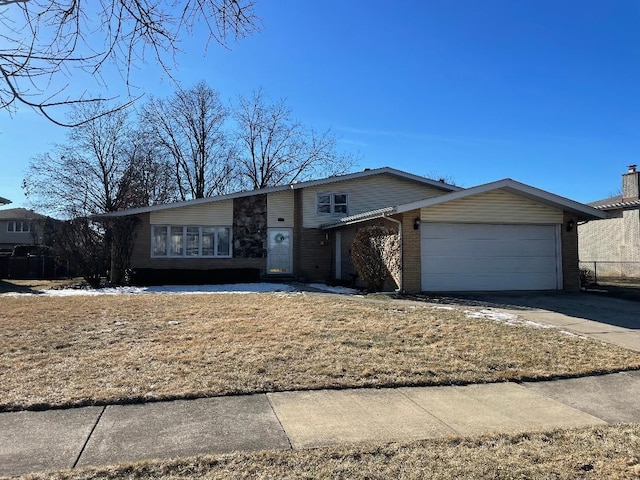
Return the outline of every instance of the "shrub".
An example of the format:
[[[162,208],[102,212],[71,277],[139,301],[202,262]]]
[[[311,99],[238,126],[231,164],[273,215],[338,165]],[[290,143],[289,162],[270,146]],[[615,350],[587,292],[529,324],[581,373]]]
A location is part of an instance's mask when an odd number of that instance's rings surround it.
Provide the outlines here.
[[[595,283],[595,281],[594,272],[589,269],[585,268],[581,268],[580,271],[580,285],[583,289],[584,288]]]
[[[355,235],[352,247],[352,260],[357,273],[370,290],[375,292],[382,291],[387,280],[393,279],[399,286],[400,266],[400,241],[398,233],[393,229],[381,226],[368,226],[358,230]]]

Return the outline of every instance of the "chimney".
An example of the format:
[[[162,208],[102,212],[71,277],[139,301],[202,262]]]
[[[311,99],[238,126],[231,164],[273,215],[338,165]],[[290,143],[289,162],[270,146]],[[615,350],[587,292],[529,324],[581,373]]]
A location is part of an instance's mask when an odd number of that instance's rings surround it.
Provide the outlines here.
[[[640,174],[637,170],[637,165],[628,165],[628,172],[622,175],[622,193],[623,201],[633,199],[638,199],[640,192]]]

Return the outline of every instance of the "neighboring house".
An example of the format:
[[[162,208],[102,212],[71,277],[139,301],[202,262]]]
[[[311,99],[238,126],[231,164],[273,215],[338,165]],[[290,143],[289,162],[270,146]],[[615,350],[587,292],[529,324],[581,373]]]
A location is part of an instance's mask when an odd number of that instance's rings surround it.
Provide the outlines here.
[[[136,216],[140,220],[131,261],[131,268],[160,270],[249,268],[258,270],[262,278],[294,278],[304,281],[350,281],[354,273],[350,260],[351,243],[357,229],[365,225],[382,224],[393,227],[400,234],[402,274],[397,289],[409,292],[428,291],[526,290],[577,290],[579,286],[576,222],[605,217],[603,213],[590,207],[509,179],[465,189],[386,167],[312,181],[215,197],[121,211],[103,215],[107,217]]]
[[[630,165],[627,172],[622,175],[622,187],[620,195],[615,196],[589,203],[589,205],[607,214],[607,218],[589,222],[579,225],[579,253],[582,266],[591,270],[596,270],[598,277],[605,276],[623,276],[640,277],[640,173],[635,165]]]
[[[24,208],[0,209],[0,252],[10,253],[15,245],[34,245],[43,243],[43,226],[44,222],[48,217]]]

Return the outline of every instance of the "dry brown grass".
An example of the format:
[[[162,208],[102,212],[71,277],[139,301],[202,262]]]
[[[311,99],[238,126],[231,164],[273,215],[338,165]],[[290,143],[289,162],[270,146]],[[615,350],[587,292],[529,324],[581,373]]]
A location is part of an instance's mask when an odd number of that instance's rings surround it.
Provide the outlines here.
[[[615,480],[640,478],[640,424],[630,424],[522,434],[507,434],[479,437],[424,441],[402,444],[372,445],[324,448],[311,450],[244,453],[220,456],[206,456],[162,462],[147,462],[126,466],[98,468],[25,476],[24,479],[82,480],[149,479],[175,480],[196,478],[207,479],[297,479],[306,478],[359,479],[562,479],[602,479]]]
[[[40,279],[0,279],[0,293],[14,292],[15,293],[37,293],[47,289],[57,289],[71,287],[87,286],[86,282],[81,278],[73,278],[71,279],[56,279],[52,280]]]
[[[248,294],[180,295],[150,294],[121,296],[48,297],[42,296],[0,297],[0,410],[110,403],[300,389],[469,383],[570,376],[640,367],[640,354],[617,347],[564,334],[556,330],[510,326],[493,321],[466,318],[462,311],[437,310],[427,305],[368,301],[354,298],[311,294]]]

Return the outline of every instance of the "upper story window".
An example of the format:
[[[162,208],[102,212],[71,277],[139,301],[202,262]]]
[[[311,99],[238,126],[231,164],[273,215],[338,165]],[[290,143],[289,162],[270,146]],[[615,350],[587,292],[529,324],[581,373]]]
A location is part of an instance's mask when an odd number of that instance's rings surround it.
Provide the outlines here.
[[[344,193],[317,193],[317,214],[323,214],[346,215],[348,212],[348,194]]]
[[[222,257],[227,258],[231,257],[231,227],[199,226],[164,226],[154,225],[152,229],[151,248],[153,257]]]
[[[13,233],[32,232],[32,223],[25,221],[8,221],[7,224],[7,231]]]

